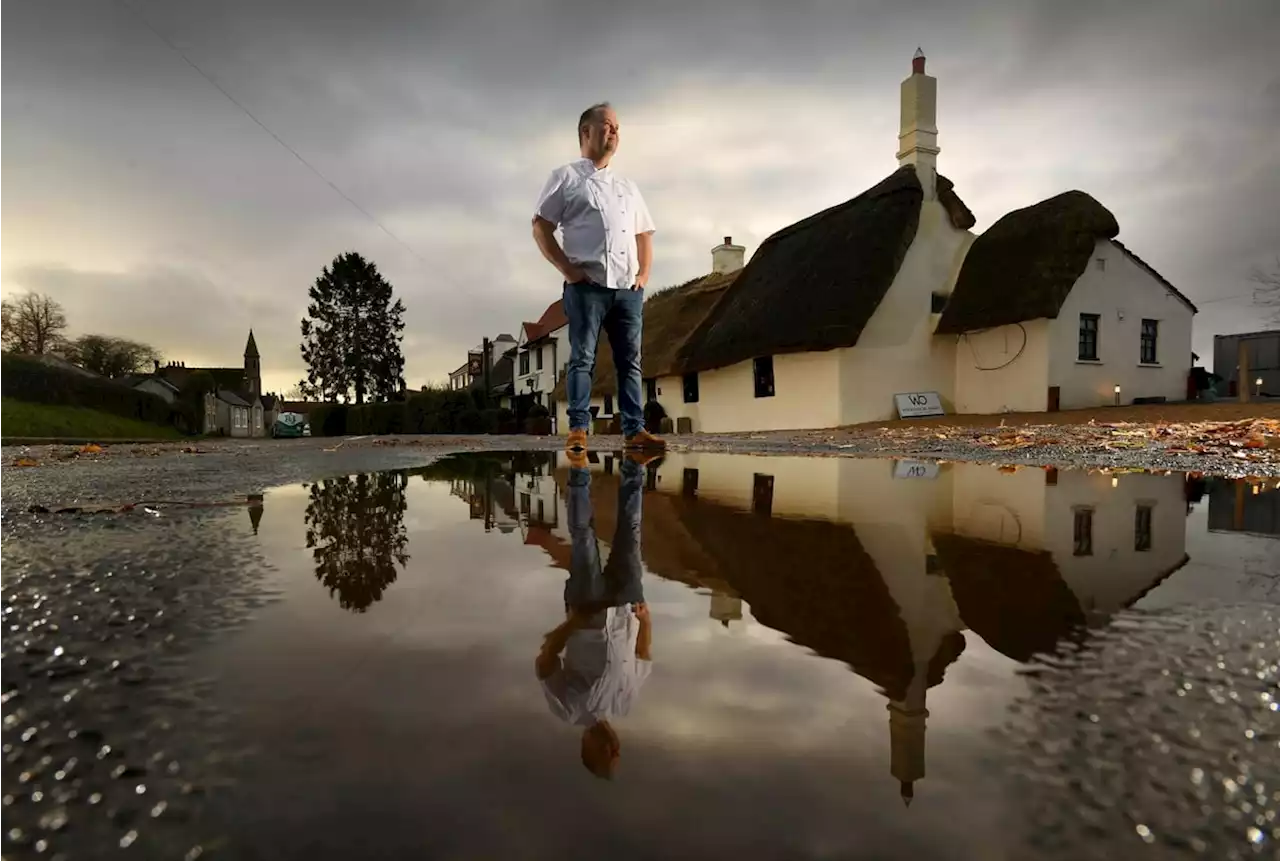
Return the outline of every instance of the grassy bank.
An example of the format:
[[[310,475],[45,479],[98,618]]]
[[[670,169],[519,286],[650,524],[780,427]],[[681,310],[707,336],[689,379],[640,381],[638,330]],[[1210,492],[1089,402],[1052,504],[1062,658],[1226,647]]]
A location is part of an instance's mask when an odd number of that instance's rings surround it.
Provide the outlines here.
[[[183,438],[173,427],[157,425],[82,407],[42,404],[20,401],[3,397],[0,401],[0,430],[6,438],[52,438],[56,437],[86,439],[138,439],[175,440]]]

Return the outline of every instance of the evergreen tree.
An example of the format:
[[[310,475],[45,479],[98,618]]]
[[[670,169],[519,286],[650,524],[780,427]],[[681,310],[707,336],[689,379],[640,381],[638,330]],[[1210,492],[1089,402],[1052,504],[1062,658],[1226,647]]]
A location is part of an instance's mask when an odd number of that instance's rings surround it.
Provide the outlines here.
[[[301,325],[302,338],[301,352],[308,369],[307,379],[300,384],[310,398],[333,402],[340,400],[361,404],[368,400],[388,400],[402,389],[404,361],[401,349],[404,306],[398,299],[393,302],[393,288],[377,270],[376,265],[354,252],[348,252],[335,258],[309,290],[310,304]]]

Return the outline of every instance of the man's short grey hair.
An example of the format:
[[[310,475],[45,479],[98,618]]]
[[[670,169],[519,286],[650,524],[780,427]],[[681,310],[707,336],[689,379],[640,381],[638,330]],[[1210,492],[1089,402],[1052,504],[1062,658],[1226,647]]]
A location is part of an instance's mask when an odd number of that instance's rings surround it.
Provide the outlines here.
[[[595,104],[585,110],[580,116],[577,127],[578,139],[582,140],[584,130],[591,124],[601,122],[603,119],[605,111],[611,109],[612,105],[608,101]]]

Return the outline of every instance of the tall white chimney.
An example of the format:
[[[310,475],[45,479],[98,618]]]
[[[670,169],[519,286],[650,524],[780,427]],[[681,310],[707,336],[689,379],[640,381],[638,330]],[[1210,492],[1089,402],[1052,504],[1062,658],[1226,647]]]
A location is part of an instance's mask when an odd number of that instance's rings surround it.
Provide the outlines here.
[[[914,164],[924,190],[926,200],[936,199],[936,158],[940,150],[937,145],[936,108],[937,104],[937,82],[935,78],[925,74],[925,56],[919,47],[912,60],[912,74],[901,83],[901,112],[898,159],[900,166]]]
[[[733,245],[731,236],[725,236],[722,244],[712,249],[712,272],[717,274],[722,273],[730,273],[744,268],[745,246]]]

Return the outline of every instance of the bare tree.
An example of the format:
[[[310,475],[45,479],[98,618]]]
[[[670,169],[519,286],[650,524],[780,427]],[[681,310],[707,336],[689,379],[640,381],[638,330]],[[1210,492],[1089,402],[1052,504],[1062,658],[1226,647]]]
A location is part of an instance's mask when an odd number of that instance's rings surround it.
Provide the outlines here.
[[[3,300],[2,329],[0,337],[5,350],[26,355],[42,355],[51,352],[63,342],[62,332],[68,327],[63,307],[49,296],[29,292],[13,298]]]
[[[0,299],[0,354],[13,347],[13,333],[14,315],[13,304],[6,299]]]
[[[1278,257],[1272,269],[1266,270],[1260,267],[1256,267],[1250,279],[1259,286],[1254,289],[1253,305],[1272,309],[1271,314],[1272,322],[1280,323],[1280,257]]]
[[[132,373],[150,371],[161,358],[160,353],[151,345],[111,336],[96,334],[87,334],[65,343],[58,351],[63,357],[85,369],[106,377],[117,377]]]
[[[284,392],[283,398],[287,401],[306,401],[306,392],[301,384],[296,384]]]

